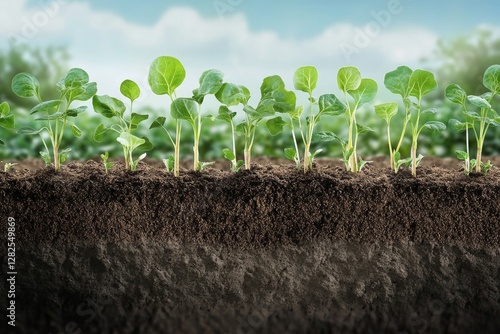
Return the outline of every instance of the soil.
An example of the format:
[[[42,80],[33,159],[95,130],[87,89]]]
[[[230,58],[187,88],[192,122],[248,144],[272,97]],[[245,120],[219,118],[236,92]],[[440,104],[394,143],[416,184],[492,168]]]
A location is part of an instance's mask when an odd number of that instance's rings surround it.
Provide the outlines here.
[[[14,217],[16,221],[18,332],[31,333],[119,333],[498,333],[500,329],[500,169],[495,167],[488,175],[464,175],[455,159],[427,159],[414,179],[406,168],[395,175],[382,157],[377,159],[359,174],[346,173],[339,161],[319,160],[314,171],[304,175],[291,164],[276,160],[257,160],[252,170],[234,174],[227,172],[228,166],[220,162],[201,174],[184,169],[178,179],[166,173],[159,162],[149,161],[136,172],[126,172],[120,163],[107,175],[98,161],[70,162],[57,173],[35,160],[23,161],[6,174],[0,172],[0,218]],[[2,263],[7,263],[5,248],[1,247]],[[500,167],[500,158],[492,158],[493,163]],[[6,234],[2,233],[0,242],[5,245]]]

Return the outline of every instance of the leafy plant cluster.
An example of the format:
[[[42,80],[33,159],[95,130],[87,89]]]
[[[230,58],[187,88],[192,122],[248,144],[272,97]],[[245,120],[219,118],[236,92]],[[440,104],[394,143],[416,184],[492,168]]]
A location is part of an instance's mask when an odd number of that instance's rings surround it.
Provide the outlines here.
[[[292,78],[295,91],[288,90],[282,78],[276,75],[264,78],[260,90],[260,98],[257,103],[251,104],[251,92],[245,86],[224,81],[224,73],[213,68],[202,73],[197,86],[189,97],[178,97],[176,91],[185,81],[186,71],[181,62],[174,57],[164,56],[154,60],[150,67],[148,81],[153,92],[158,95],[166,95],[168,106],[165,114],[153,120],[149,128],[162,128],[174,151],[173,155],[163,160],[168,171],[179,177],[183,121],[192,129],[193,151],[193,170],[201,171],[211,163],[201,161],[200,154],[204,120],[216,119],[227,123],[231,131],[231,146],[222,150],[222,154],[231,164],[231,171],[237,172],[244,168],[251,169],[252,149],[262,131],[256,131],[263,126],[273,136],[283,133],[289,133],[293,147],[284,148],[284,156],[295,162],[297,169],[307,172],[314,168],[314,159],[322,150],[313,150],[313,144],[336,141],[341,147],[346,170],[355,173],[361,171],[367,162],[358,155],[359,137],[374,130],[359,123],[358,111],[362,108],[370,109],[387,123],[387,137],[391,168],[397,173],[403,165],[409,167],[414,175],[423,156],[418,154],[418,139],[422,131],[440,132],[446,129],[446,125],[438,120],[424,121],[428,116],[437,114],[437,109],[426,107],[424,97],[438,89],[434,73],[419,69],[415,70],[402,66],[384,76],[384,84],[389,91],[400,96],[403,107],[404,117],[398,127],[398,140],[393,144],[391,130],[400,106],[398,101],[369,106],[376,98],[378,86],[374,79],[363,78],[359,70],[351,66],[340,68],[337,77],[339,96],[331,93],[317,97],[314,93],[319,79],[318,70],[312,66],[299,67]],[[26,73],[17,74],[12,81],[12,90],[18,97],[36,99],[37,103],[30,111],[39,127],[22,127],[16,131],[21,134],[39,135],[45,149],[40,153],[47,166],[52,164],[57,171],[67,158],[70,148],[61,147],[67,127],[78,138],[83,134],[74,120],[87,110],[86,106],[72,106],[77,102],[92,100],[93,111],[105,119],[95,128],[93,139],[101,143],[111,132],[122,147],[126,169],[135,171],[139,163],[153,147],[150,138],[139,134],[139,125],[150,118],[150,114],[134,112],[134,103],[141,95],[140,87],[132,80],[124,80],[119,89],[128,102],[106,95],[97,95],[97,85],[84,70],[75,68],[69,71],[56,85],[59,95],[57,99],[43,100],[39,82],[33,75]],[[482,162],[482,152],[488,128],[500,125],[500,119],[492,104],[500,92],[500,65],[493,65],[485,72],[483,83],[490,92],[480,96],[468,95],[459,85],[450,85],[446,90],[446,98],[461,107],[462,120],[453,119],[448,122],[452,128],[465,132],[466,149],[456,153],[464,162],[464,170],[468,174],[473,171],[487,173],[492,164]],[[14,117],[7,102],[0,105],[0,126],[7,129],[15,129]],[[206,115],[202,104],[210,94],[221,103],[217,115]],[[343,116],[347,137],[330,130],[317,131],[320,124],[323,129]],[[402,157],[403,148],[408,130],[411,136],[410,156]],[[476,160],[470,158],[470,132],[474,135],[477,146]],[[308,104],[298,105],[296,91],[307,95]],[[107,173],[112,166],[107,152],[101,155]],[[242,139],[244,146],[241,161],[236,142],[237,135]],[[143,152],[136,158],[135,150]]]

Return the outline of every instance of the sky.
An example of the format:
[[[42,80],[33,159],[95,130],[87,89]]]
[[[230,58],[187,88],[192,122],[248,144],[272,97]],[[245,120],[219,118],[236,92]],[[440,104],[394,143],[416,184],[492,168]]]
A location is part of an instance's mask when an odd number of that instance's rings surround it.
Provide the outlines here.
[[[298,66],[315,65],[320,73],[317,94],[337,93],[336,74],[340,67],[350,65],[359,67],[363,75],[382,83],[384,74],[401,65],[425,68],[433,65],[420,60],[430,57],[439,39],[450,39],[483,26],[500,33],[500,2],[493,0],[456,0],[452,2],[421,0],[336,1],[256,0],[190,0],[186,1],[74,0],[0,0],[0,48],[7,47],[8,39],[40,46],[61,45],[68,48],[72,56],[70,66],[85,68],[93,81],[97,81],[100,95],[120,96],[119,85],[124,79],[132,79],[140,85],[143,94],[138,103],[158,106],[167,104],[165,97],[154,96],[147,84],[148,65],[158,56],[167,55],[177,57],[184,65],[187,72],[186,80],[179,90],[179,96],[190,96],[204,70],[215,68],[224,72],[226,81],[244,85],[250,88],[255,102],[260,97],[259,88],[264,77],[277,74],[281,75],[291,90],[293,73]]]

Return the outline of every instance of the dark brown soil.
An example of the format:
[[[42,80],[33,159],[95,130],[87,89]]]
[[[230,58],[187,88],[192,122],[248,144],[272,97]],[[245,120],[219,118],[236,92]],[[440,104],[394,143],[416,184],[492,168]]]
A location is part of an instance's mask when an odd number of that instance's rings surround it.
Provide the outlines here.
[[[463,175],[456,160],[427,159],[414,179],[406,169],[396,175],[387,168],[384,159],[378,158],[360,174],[346,173],[338,161],[320,160],[315,171],[304,175],[287,162],[259,160],[252,171],[230,174],[225,163],[220,163],[202,174],[184,170],[179,178],[168,175],[157,161],[141,164],[138,172],[126,172],[120,164],[107,175],[98,162],[70,163],[57,173],[34,160],[27,161],[0,175],[0,218],[15,217],[16,223],[19,301],[19,331],[32,333],[69,332],[65,328],[70,322],[85,333],[396,333],[497,333],[500,328],[500,170],[495,168],[487,175]],[[2,260],[6,263],[5,247],[1,247]],[[495,158],[492,163],[500,166],[500,158]],[[5,232],[0,241],[5,246]]]

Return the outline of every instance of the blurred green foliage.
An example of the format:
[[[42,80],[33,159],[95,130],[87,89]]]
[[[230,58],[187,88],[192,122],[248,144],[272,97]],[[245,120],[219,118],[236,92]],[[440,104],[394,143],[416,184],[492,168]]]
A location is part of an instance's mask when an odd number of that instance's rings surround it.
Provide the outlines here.
[[[439,64],[435,70],[441,90],[424,105],[439,108],[434,120],[446,123],[452,118],[461,118],[461,112],[445,100],[443,92],[447,85],[453,83],[460,84],[470,94],[479,94],[485,91],[482,82],[483,73],[491,64],[500,63],[500,39],[495,39],[491,33],[482,30],[467,36],[463,36],[447,42],[440,42],[433,56],[433,62]],[[31,118],[25,108],[32,104],[28,101],[20,99],[12,93],[10,86],[12,78],[19,72],[28,72],[34,74],[40,81],[42,87],[53,87],[68,69],[69,54],[63,49],[59,48],[42,49],[25,46],[11,45],[9,50],[0,51],[0,102],[6,101],[10,103],[17,120],[18,126],[30,126]],[[84,159],[95,158],[108,150],[112,158],[122,157],[123,152],[115,137],[111,134],[100,144],[94,142],[92,138],[95,128],[104,120],[95,113],[91,112],[80,116],[78,123],[84,134],[82,138],[76,139],[68,132],[62,142],[71,144],[70,159]],[[360,124],[370,127],[375,131],[360,136],[359,153],[362,157],[381,155],[388,156],[386,140],[386,130],[384,121],[375,116],[373,108],[359,110],[358,120]],[[221,121],[207,121],[202,130],[200,148],[200,160],[207,161],[222,158],[222,149],[231,147],[231,132],[227,124]],[[464,148],[464,134],[448,130],[440,134],[433,135],[423,132],[419,140],[419,149],[424,155],[435,156],[455,156],[455,150]],[[167,128],[174,132],[175,123],[165,110],[155,110],[151,108],[145,108],[137,112],[150,114],[150,119],[138,128],[137,136],[148,135],[155,147],[147,156],[155,158],[166,158],[173,153],[173,148],[165,133],[160,129],[148,130],[151,121],[158,116],[166,116],[168,120]],[[40,137],[11,134],[3,134],[7,145],[0,148],[0,159],[19,159],[30,157],[39,157],[38,152],[44,149]],[[264,125],[257,129],[254,156],[284,157],[283,148],[293,147],[292,137],[289,130],[275,137],[270,135]],[[331,131],[347,137],[347,120],[342,117],[325,117],[318,127],[318,131]],[[500,128],[491,128],[485,142],[484,155],[495,155],[500,153]],[[193,154],[192,148],[193,144],[192,131],[187,127],[182,130],[181,147],[181,158],[190,158]],[[325,149],[319,157],[341,157],[342,153],[338,142],[314,144],[312,151],[320,147]],[[403,107],[400,105],[400,112],[392,121],[395,142],[403,115]],[[402,156],[409,156],[410,144],[409,132],[403,144],[401,152]],[[45,99],[57,97],[57,91],[41,91]],[[243,138],[237,137],[238,154],[243,155]],[[492,105],[500,107],[500,98]],[[206,112],[216,116],[217,110]]]

